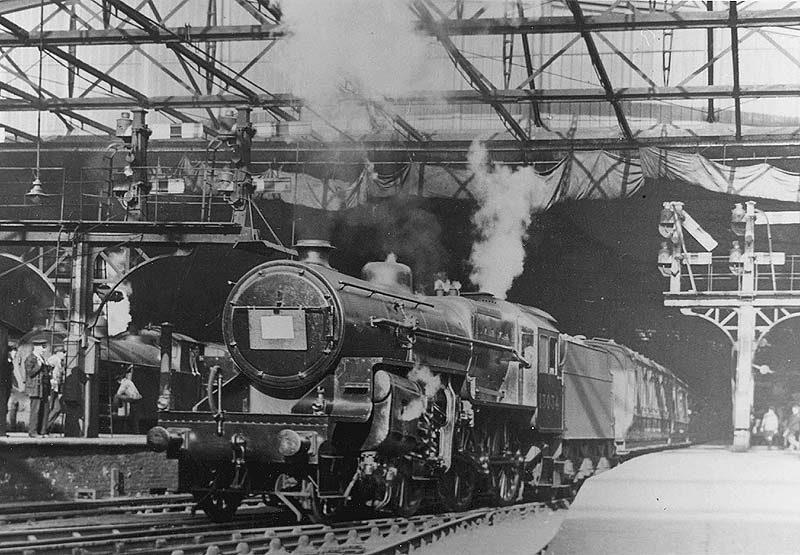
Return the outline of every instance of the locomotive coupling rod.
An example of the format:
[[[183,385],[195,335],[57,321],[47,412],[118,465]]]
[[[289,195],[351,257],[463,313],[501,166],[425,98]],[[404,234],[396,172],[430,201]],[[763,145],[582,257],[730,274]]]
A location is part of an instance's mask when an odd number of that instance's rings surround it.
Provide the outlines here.
[[[370,317],[370,324],[374,327],[384,326],[388,327],[401,328],[422,336],[467,346],[479,346],[509,353],[516,362],[519,362],[522,367],[527,368],[531,367],[531,363],[519,355],[515,349],[509,346],[475,339],[418,327],[404,322],[383,318]]]

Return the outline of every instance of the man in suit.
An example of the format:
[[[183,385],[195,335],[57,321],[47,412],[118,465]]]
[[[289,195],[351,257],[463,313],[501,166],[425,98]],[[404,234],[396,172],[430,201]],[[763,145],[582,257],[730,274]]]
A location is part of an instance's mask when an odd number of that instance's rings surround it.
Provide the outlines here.
[[[33,352],[25,359],[24,364],[26,379],[26,391],[30,399],[30,414],[28,430],[31,437],[37,437],[46,434],[47,422],[48,401],[50,393],[50,369],[45,362],[45,354],[48,342],[43,338],[33,339]]]
[[[0,435],[6,435],[7,427],[7,414],[9,401],[15,380],[13,362],[10,346],[9,346],[5,364],[3,364],[2,355],[0,355]]]
[[[83,433],[82,423],[84,414],[84,386],[87,380],[86,376],[82,370],[76,366],[72,368],[69,375],[65,378],[62,390],[62,399],[64,406],[65,421],[64,428],[64,433],[65,437],[80,437]]]

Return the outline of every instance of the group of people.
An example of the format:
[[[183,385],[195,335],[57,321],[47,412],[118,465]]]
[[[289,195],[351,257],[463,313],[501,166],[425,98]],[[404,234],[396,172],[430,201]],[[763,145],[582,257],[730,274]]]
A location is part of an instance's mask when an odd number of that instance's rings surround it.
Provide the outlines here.
[[[50,353],[47,338],[37,338],[32,341],[32,352],[20,362],[17,347],[8,345],[8,356],[3,373],[11,377],[11,391],[7,398],[0,399],[0,403],[4,404],[8,412],[8,419],[3,418],[1,432],[6,433],[6,425],[15,426],[18,413],[27,399],[29,411],[28,432],[30,437],[39,437],[49,435],[63,412],[64,416],[64,435],[70,437],[79,437],[82,433],[83,405],[83,388],[86,378],[81,370],[74,366],[66,376],[66,350],[60,346]]]
[[[23,359],[20,358],[18,348],[14,345],[7,345],[7,357],[4,363],[0,363],[0,435],[6,435],[9,427],[13,429],[17,424],[19,413],[27,407],[29,415],[28,432],[31,437],[49,436],[61,414],[64,414],[64,435],[77,438],[82,435],[83,404],[85,376],[79,368],[73,367],[66,376],[66,350],[61,346],[50,353],[47,338],[37,338],[32,341],[32,352]]]
[[[791,408],[791,414],[783,421],[777,413],[774,407],[770,407],[762,417],[758,429],[767,445],[770,449],[775,446],[777,441],[781,440],[780,446],[794,450],[800,450],[800,405],[794,404]]]

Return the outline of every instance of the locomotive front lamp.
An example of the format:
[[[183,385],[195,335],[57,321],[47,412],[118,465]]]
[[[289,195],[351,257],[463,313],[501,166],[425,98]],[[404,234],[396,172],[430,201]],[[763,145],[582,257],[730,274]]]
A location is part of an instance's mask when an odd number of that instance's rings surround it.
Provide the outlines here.
[[[747,216],[746,211],[742,203],[736,203],[731,212],[731,229],[734,234],[738,236],[744,236],[746,229],[746,218]]]
[[[294,430],[288,429],[284,429],[279,432],[277,437],[278,443],[278,451],[283,457],[287,458],[298,454],[302,452],[306,452],[310,446],[310,441],[306,438],[304,438]]]
[[[744,261],[742,249],[739,241],[732,241],[732,247],[729,254],[729,268],[731,273],[735,275],[741,275],[743,272]]]
[[[672,251],[668,242],[664,241],[661,245],[658,255],[658,268],[663,277],[669,277],[670,275],[673,258]]]

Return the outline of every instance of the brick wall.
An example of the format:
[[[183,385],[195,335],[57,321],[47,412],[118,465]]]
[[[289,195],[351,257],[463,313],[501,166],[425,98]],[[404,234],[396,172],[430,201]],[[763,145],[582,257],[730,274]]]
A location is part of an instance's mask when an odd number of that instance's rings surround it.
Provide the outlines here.
[[[177,461],[167,459],[163,453],[148,452],[141,446],[95,445],[46,446],[38,445],[6,445],[2,446],[3,453],[0,457],[0,503],[8,502],[74,499],[79,490],[95,490],[97,498],[112,496],[112,488],[116,488],[115,495],[127,495],[145,494],[155,488],[170,491],[177,487]]]

